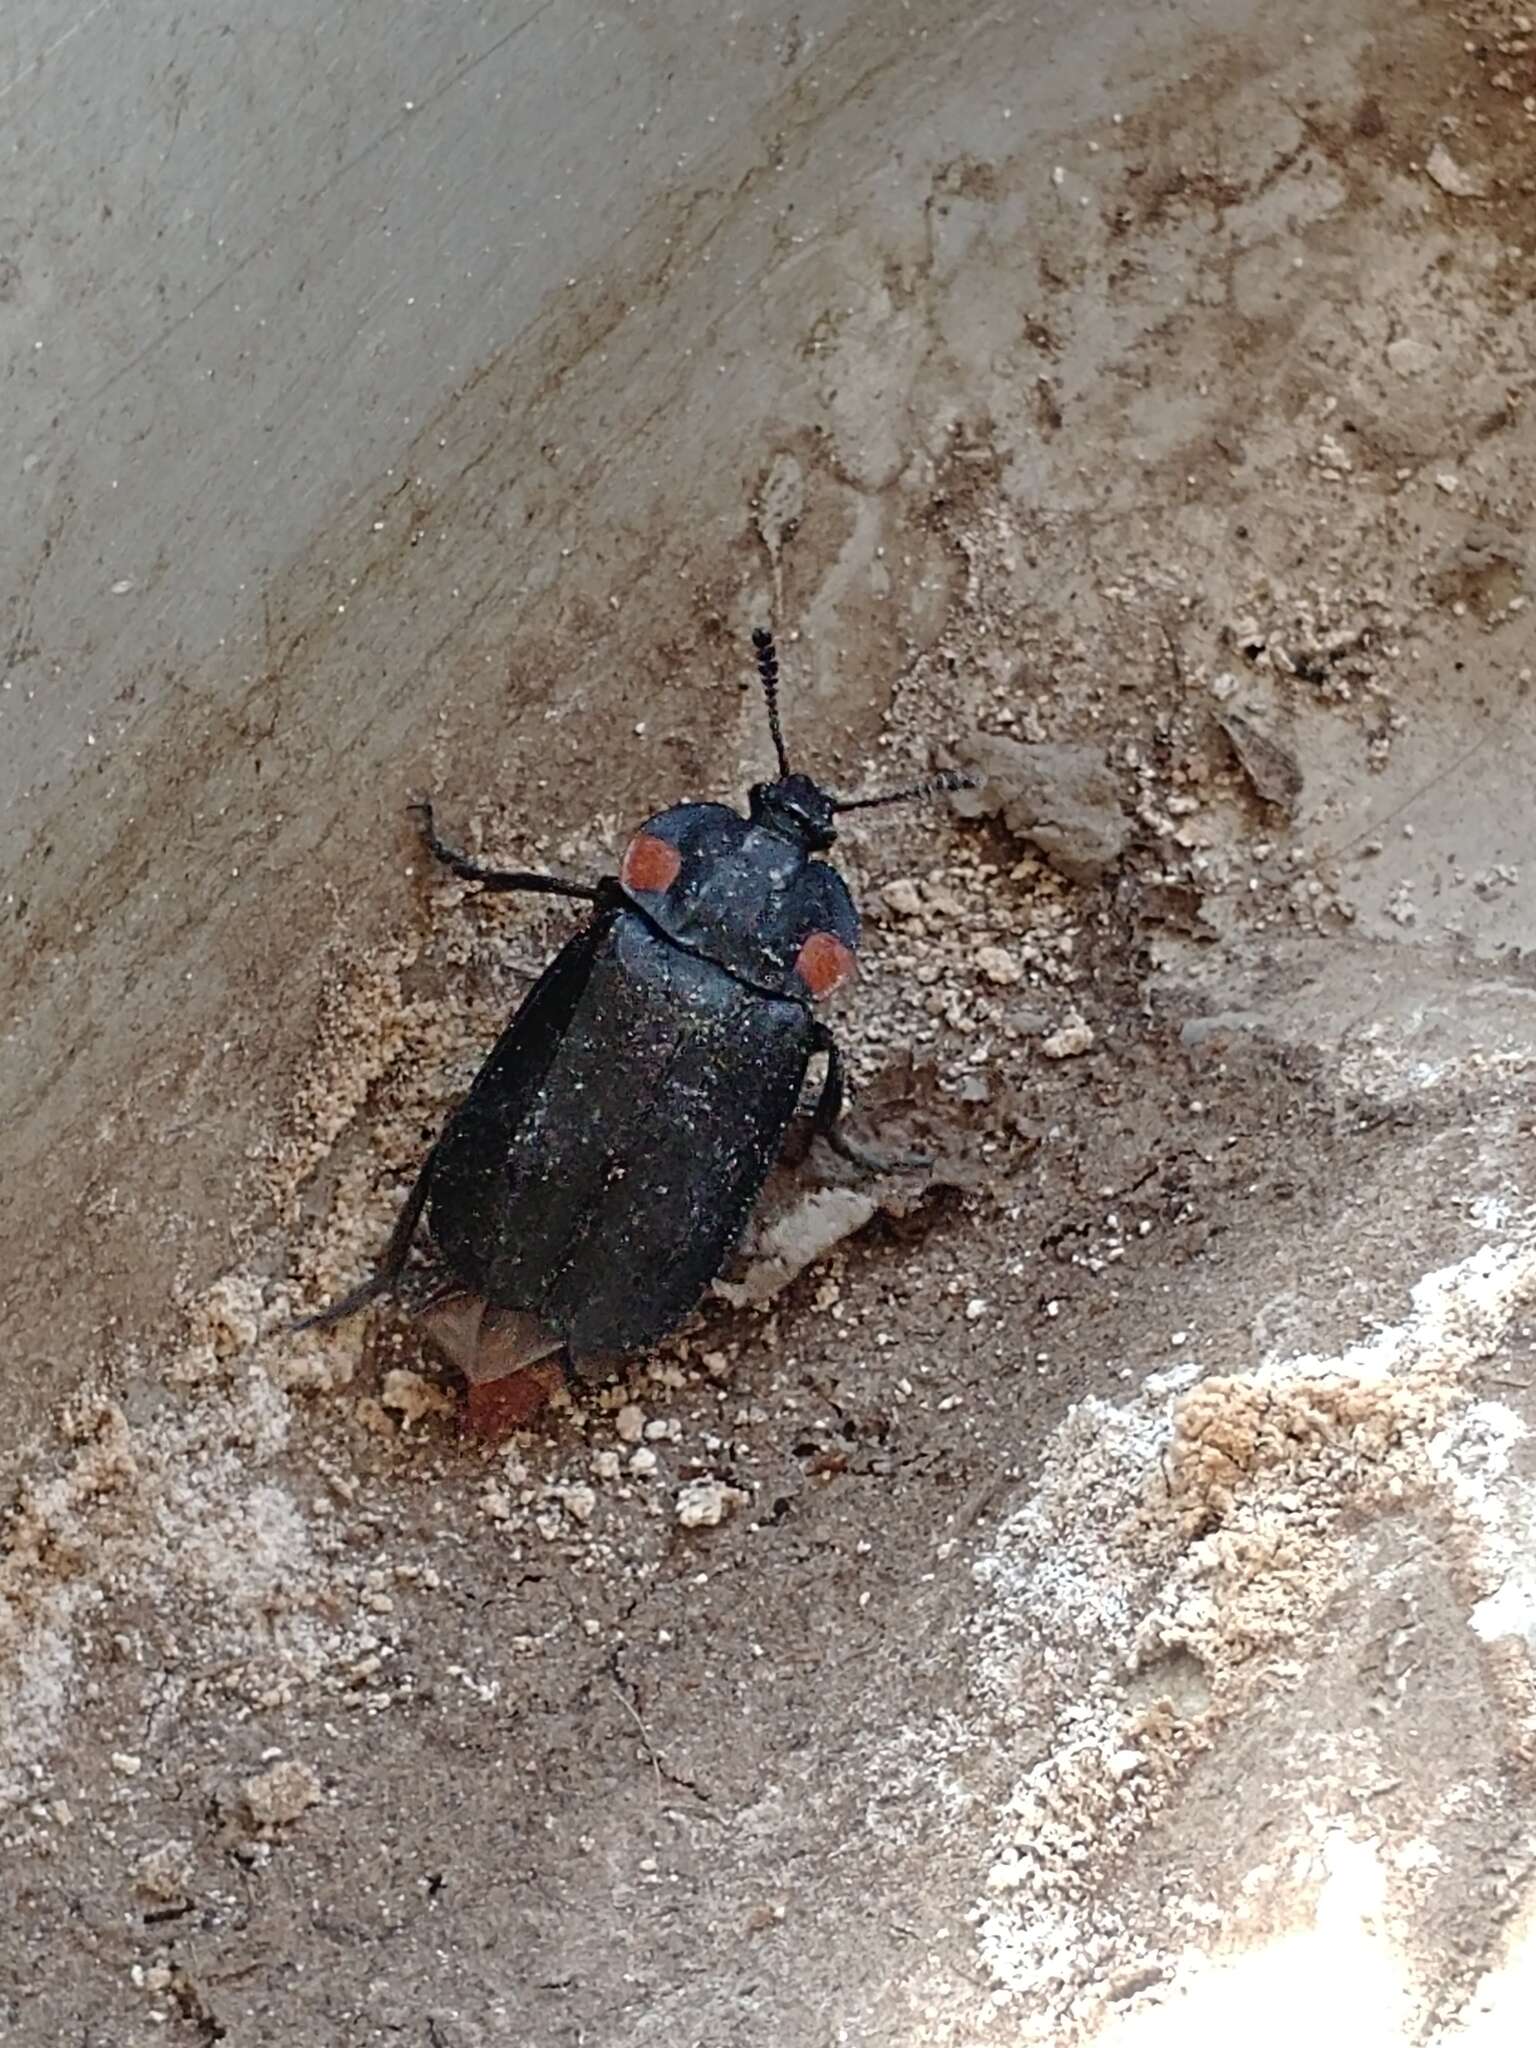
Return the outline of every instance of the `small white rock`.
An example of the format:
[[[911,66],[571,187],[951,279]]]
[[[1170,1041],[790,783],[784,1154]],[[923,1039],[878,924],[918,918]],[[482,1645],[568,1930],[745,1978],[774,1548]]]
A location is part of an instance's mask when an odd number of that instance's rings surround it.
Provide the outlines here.
[[[445,1391],[423,1376],[409,1369],[395,1368],[385,1373],[379,1397],[381,1405],[398,1413],[406,1427],[429,1415],[452,1415],[454,1404]]]
[[[321,1798],[321,1784],[315,1772],[307,1765],[294,1758],[275,1763],[267,1772],[243,1781],[241,1791],[252,1818],[258,1826],[274,1826],[293,1821]]]
[[[619,1409],[615,1418],[615,1429],[621,1441],[638,1444],[644,1436],[646,1419],[643,1411],[637,1404],[627,1403]]]
[[[656,1453],[643,1445],[634,1451],[629,1461],[629,1468],[632,1474],[638,1477],[648,1477],[656,1472],[658,1464]]]
[[[1041,1050],[1046,1057],[1056,1060],[1077,1056],[1087,1052],[1094,1045],[1096,1036],[1092,1027],[1079,1017],[1070,1020],[1042,1042]]]
[[[1429,152],[1424,167],[1427,174],[1438,187],[1449,195],[1462,198],[1486,197],[1487,185],[1478,175],[1466,169],[1453,158],[1443,143],[1437,142]]]
[[[1460,486],[1460,479],[1454,472],[1441,472],[1436,474],[1434,481],[1437,487],[1445,494],[1452,495],[1456,493]]]
[[[911,878],[901,878],[891,882],[881,891],[881,901],[896,916],[909,917],[920,915],[923,907],[916,883]]]
[[[976,956],[976,963],[979,970],[987,979],[999,986],[1017,985],[1023,978],[1023,969],[1014,957],[1002,947],[986,946],[979,949]]]
[[[111,1754],[111,1762],[113,1769],[123,1776],[130,1777],[138,1775],[142,1767],[142,1758],[136,1754],[118,1751]]]
[[[749,1496],[744,1491],[711,1477],[702,1477],[689,1482],[680,1489],[676,1502],[677,1520],[682,1527],[691,1528],[718,1526],[735,1506],[745,1503]]]

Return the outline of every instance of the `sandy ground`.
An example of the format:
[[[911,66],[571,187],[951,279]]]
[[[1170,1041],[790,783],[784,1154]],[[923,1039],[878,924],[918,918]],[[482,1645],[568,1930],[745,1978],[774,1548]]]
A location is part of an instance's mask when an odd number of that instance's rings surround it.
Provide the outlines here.
[[[8,888],[6,1416],[11,1478],[0,1631],[1,2023],[18,2044],[913,2044],[1525,2041],[1533,1984],[1536,1228],[1532,1213],[1531,514],[1536,471],[1536,18],[1506,4],[1213,5],[885,10],[828,23],[733,16],[731,49],[779,80],[751,122],[725,127],[516,344],[489,354],[251,601],[223,652],[46,800]],[[599,872],[651,807],[740,791],[768,758],[742,636],[767,608],[780,623],[795,760],[848,790],[962,758],[989,772],[981,802],[870,816],[838,848],[869,919],[863,978],[838,1011],[866,1129],[921,1130],[946,1162],[763,1303],[719,1301],[665,1352],[501,1449],[462,1437],[456,1389],[395,1315],[294,1339],[285,1320],[361,1272],[438,1120],[571,916],[427,876],[400,807],[430,787],[445,827],[500,855]]]

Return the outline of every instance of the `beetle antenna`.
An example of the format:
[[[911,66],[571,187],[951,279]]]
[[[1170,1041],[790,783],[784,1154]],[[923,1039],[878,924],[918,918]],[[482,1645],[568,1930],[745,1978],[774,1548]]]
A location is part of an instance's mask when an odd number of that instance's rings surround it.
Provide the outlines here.
[[[753,628],[751,637],[756,656],[759,675],[766,701],[771,734],[776,751],[781,779],[790,774],[788,759],[780,722],[778,698],[779,680],[778,660],[773,634],[766,627]]]
[[[890,793],[851,800],[835,800],[832,805],[834,812],[839,813],[876,807],[979,787],[979,780],[975,776],[957,771],[944,771],[919,783]]]

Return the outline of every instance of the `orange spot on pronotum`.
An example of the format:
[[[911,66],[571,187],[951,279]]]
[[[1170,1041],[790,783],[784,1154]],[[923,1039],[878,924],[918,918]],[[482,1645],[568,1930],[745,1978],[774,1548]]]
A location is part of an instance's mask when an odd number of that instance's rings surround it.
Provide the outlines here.
[[[677,849],[667,841],[653,835],[640,832],[628,845],[621,865],[620,880],[626,888],[641,892],[662,892],[669,888],[681,870],[681,857]]]
[[[801,946],[795,962],[796,971],[814,998],[822,999],[852,977],[856,968],[855,956],[850,948],[832,932],[818,931],[810,934]]]

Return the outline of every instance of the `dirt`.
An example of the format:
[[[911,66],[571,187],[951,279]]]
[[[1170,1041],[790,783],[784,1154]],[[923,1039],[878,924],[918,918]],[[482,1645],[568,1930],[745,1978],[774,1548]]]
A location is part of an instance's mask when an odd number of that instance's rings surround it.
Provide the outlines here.
[[[470,592],[425,684],[387,677],[370,712],[400,743],[391,783],[354,806],[296,764],[314,721],[268,732],[282,797],[251,797],[249,759],[167,731],[124,768],[273,847],[264,892],[143,927],[206,950],[224,1009],[217,1044],[166,1018],[161,1057],[109,1119],[95,1090],[114,993],[98,987],[63,1033],[73,1084],[16,1127],[36,1221],[81,1227],[10,1291],[7,1391],[15,1474],[0,1582],[0,1791],[7,1897],[0,2016],[16,2042],[941,2044],[1320,2038],[1495,2044],[1528,2025],[1533,1847],[1536,1236],[1528,1195],[1536,1008],[1528,856],[1536,221],[1536,26],[1514,6],[1302,8],[1231,33],[1114,34],[1056,111],[1026,96],[1016,27],[977,18],[944,60],[837,46],[791,79],[773,159],[804,211],[768,220],[753,179],[629,251],[590,360],[553,330],[467,387],[400,463],[412,503],[355,573],[405,607]],[[399,806],[430,786],[443,830],[506,860],[601,873],[644,813],[683,794],[737,797],[768,757],[743,629],[772,605],[793,758],[847,792],[982,759],[982,798],[853,817],[836,854],[868,918],[859,984],[837,1007],[861,1135],[919,1137],[943,1159],[930,1183],[857,1195],[820,1159],[778,1184],[788,1218],[689,1329],[611,1388],[575,1390],[505,1446],[463,1434],[460,1392],[394,1311],[296,1338],[286,1323],[363,1273],[439,1120],[573,915],[428,875]],[[659,478],[668,430],[732,447],[704,518],[667,485],[618,517],[570,510],[615,448],[579,410],[629,375],[659,396],[623,459]],[[559,341],[576,386],[526,401],[562,484],[532,528],[549,561],[514,607],[487,566],[523,477],[501,409]],[[348,655],[338,624],[292,629],[265,683],[280,705]],[[731,363],[760,346],[788,366],[752,441],[730,426]],[[912,135],[894,186],[858,123],[872,76]],[[46,963],[65,902],[32,896],[27,960]],[[123,904],[124,873],[75,906],[93,933]],[[706,254],[751,284],[715,304]],[[699,338],[687,367],[657,368],[678,333]],[[324,750],[346,795],[350,732]]]

